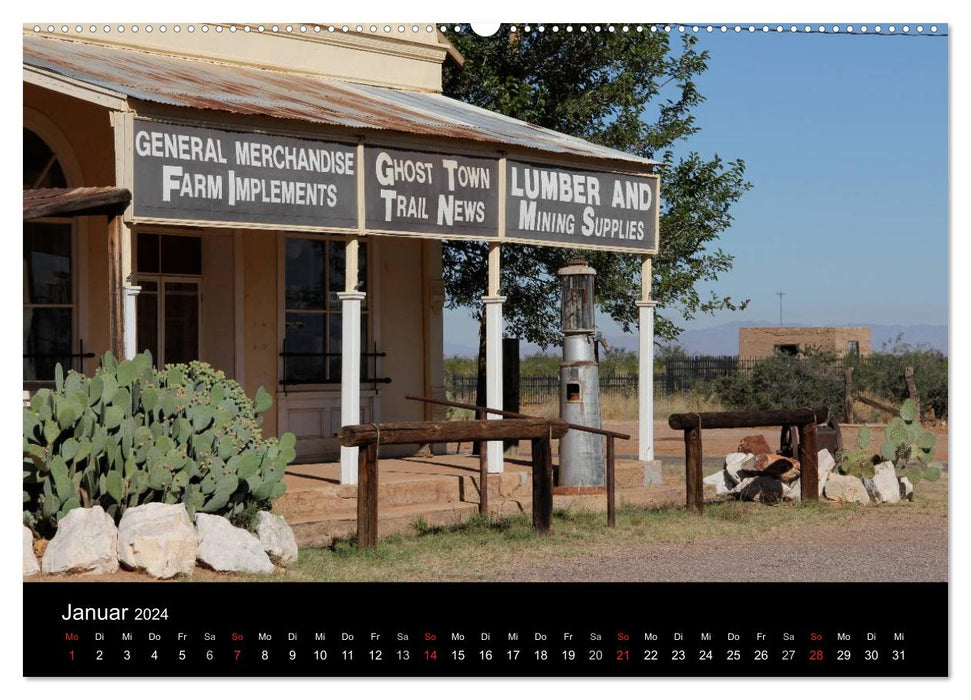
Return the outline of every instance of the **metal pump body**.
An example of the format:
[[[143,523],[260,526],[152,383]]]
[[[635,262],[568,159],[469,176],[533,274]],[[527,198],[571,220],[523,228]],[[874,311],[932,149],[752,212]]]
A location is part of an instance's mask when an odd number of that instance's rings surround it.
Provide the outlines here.
[[[601,428],[601,409],[598,365],[595,352],[596,332],[594,317],[594,282],[596,271],[582,260],[559,270],[562,294],[561,304],[563,339],[563,360],[560,366],[560,417],[567,422],[597,428]],[[602,486],[605,482],[605,468],[603,438],[598,435],[570,429],[561,439],[559,445],[559,486]]]

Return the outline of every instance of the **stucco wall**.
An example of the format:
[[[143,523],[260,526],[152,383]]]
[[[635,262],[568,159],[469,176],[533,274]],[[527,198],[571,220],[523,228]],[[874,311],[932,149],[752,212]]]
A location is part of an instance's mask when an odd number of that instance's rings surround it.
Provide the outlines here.
[[[243,233],[243,274],[244,278],[243,295],[244,319],[243,323],[244,369],[241,383],[248,395],[253,396],[261,384],[272,395],[278,386],[278,356],[280,344],[278,338],[277,242],[278,232],[249,230]],[[275,409],[264,414],[264,432],[270,435],[277,434],[277,417]],[[225,343],[232,344],[232,338],[226,338]]]
[[[801,351],[809,347],[813,347],[843,355],[847,353],[847,342],[854,340],[858,342],[860,354],[865,356],[871,354],[871,336],[870,329],[866,327],[756,327],[754,328],[740,328],[739,333],[739,357],[745,359],[755,359],[773,356],[776,345],[798,345]]]

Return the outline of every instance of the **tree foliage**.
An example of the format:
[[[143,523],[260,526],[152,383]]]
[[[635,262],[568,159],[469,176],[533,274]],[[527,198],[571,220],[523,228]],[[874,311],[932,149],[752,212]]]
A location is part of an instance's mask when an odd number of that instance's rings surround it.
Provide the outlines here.
[[[681,332],[678,321],[722,309],[744,308],[745,303],[715,294],[703,299],[695,287],[701,281],[714,281],[732,266],[732,255],[711,246],[732,223],[731,208],[748,188],[743,160],[724,161],[717,155],[708,160],[693,152],[679,158],[672,150],[699,130],[691,111],[703,101],[694,79],[707,68],[708,53],[697,49],[697,37],[683,36],[677,51],[670,44],[678,41],[663,33],[611,32],[509,33],[506,27],[487,39],[466,31],[450,37],[465,59],[464,66],[447,65],[443,79],[444,94],[488,109],[616,149],[661,161],[662,202],[659,253],[654,260],[652,297],[659,305],[655,333],[661,339],[674,339]],[[503,247],[501,289],[506,298],[504,316],[510,333],[542,347],[559,343],[558,270],[579,253],[562,248],[509,245]],[[582,255],[597,271],[597,304],[627,331],[636,326],[641,267],[639,255],[584,251]],[[444,279],[449,307],[470,307],[480,316],[487,275],[487,243],[450,240],[444,247]]]

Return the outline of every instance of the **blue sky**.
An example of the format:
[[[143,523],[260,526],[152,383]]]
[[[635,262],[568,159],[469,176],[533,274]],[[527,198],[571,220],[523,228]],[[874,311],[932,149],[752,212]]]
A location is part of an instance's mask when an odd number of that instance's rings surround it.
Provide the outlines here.
[[[700,35],[699,47],[710,51],[709,68],[697,82],[707,101],[694,112],[702,131],[679,149],[744,159],[753,187],[734,208],[735,223],[718,244],[736,257],[735,267],[716,284],[718,293],[752,300],[747,311],[700,317],[684,324],[686,328],[704,328],[732,321],[778,321],[781,290],[785,324],[947,324],[947,218],[948,214],[947,93],[948,40],[919,37],[728,32]],[[475,327],[464,311],[446,311],[446,338],[468,337]],[[619,332],[602,313],[599,322],[608,337]]]

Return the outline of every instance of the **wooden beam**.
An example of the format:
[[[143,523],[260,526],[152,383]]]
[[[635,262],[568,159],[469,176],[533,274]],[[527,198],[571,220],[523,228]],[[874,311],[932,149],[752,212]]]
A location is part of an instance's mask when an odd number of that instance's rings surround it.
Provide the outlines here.
[[[469,441],[497,441],[507,439],[559,439],[569,430],[567,424],[561,420],[531,419],[514,419],[510,420],[488,420],[392,423],[351,425],[342,427],[337,435],[340,445],[347,447],[361,446],[369,443],[390,444],[415,444]]]
[[[854,396],[854,400],[878,409],[895,416],[899,413],[898,409],[888,405],[858,394]]]
[[[607,514],[609,527],[614,527],[616,523],[615,518],[616,487],[615,472],[615,441],[613,437],[606,437],[606,476],[607,498]]]
[[[818,501],[818,464],[817,427],[816,422],[798,426],[799,448],[798,457],[800,464],[800,478],[801,500],[806,501]]]
[[[702,515],[704,508],[704,485],[702,479],[702,456],[703,452],[701,430],[698,426],[684,430],[684,436],[686,460],[686,504],[688,509]]]
[[[553,480],[551,445],[549,436],[532,439],[532,509],[533,528],[543,535],[551,534],[552,524]]]
[[[109,297],[108,302],[109,324],[109,349],[118,360],[124,359],[124,334],[123,319],[124,297],[124,285],[121,246],[121,236],[122,220],[120,214],[109,218],[107,234],[108,240],[108,288]]]
[[[372,443],[359,450],[358,463],[358,494],[357,511],[358,549],[361,550],[377,546],[378,506],[377,444]]]
[[[827,407],[753,411],[732,411],[672,414],[669,419],[669,426],[676,430],[686,430],[697,427],[707,429],[762,427],[790,425],[804,425],[810,423],[825,423],[830,415]]]

